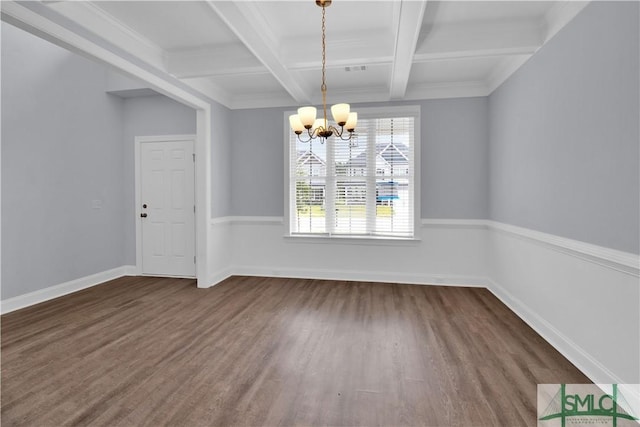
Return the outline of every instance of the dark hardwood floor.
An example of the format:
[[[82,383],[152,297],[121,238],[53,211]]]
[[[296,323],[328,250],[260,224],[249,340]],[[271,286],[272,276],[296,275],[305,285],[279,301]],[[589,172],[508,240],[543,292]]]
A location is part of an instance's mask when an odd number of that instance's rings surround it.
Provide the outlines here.
[[[234,277],[210,289],[197,289],[193,280],[127,277],[2,316],[2,365],[1,402],[2,426],[59,426],[63,425],[150,426],[314,425],[323,426],[451,426],[520,426],[536,424],[536,383],[589,383],[586,377],[485,289],[289,279]]]

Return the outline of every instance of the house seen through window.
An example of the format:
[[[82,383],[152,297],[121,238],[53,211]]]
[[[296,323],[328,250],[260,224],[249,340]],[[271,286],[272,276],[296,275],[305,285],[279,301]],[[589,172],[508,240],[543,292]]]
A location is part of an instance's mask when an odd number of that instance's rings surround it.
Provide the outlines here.
[[[415,137],[419,111],[414,108],[409,110],[405,109],[385,118],[385,112],[374,114],[359,111],[360,116],[355,136],[348,142],[332,136],[323,143],[318,139],[307,142],[300,142],[291,130],[289,136],[289,223],[291,235],[349,236],[376,236],[396,238],[414,238],[414,228],[416,197],[415,181],[416,173],[414,160],[416,156]]]

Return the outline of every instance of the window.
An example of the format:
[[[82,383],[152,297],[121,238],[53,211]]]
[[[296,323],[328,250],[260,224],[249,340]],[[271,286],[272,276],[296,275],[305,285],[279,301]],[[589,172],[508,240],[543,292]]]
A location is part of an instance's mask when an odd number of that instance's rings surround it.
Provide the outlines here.
[[[420,113],[419,107],[392,107],[381,109],[358,109],[359,118],[355,137],[350,141],[343,141],[333,136],[323,144],[317,139],[306,143],[300,142],[285,122],[287,132],[288,169],[287,188],[290,235],[303,235],[337,237],[367,237],[414,238],[416,210],[419,205],[417,184],[419,180],[414,159],[419,158],[416,144]]]

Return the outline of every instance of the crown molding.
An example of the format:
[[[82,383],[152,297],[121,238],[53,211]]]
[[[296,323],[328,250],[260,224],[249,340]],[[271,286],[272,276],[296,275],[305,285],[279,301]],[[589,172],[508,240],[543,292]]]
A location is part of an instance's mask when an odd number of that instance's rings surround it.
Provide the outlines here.
[[[487,96],[495,90],[503,83],[533,56],[533,54],[528,54],[526,55],[516,55],[504,58],[501,62],[501,64],[494,68],[488,77],[486,83],[488,90]]]
[[[427,53],[423,53],[415,56],[414,60],[414,64],[463,59],[471,59],[505,57],[517,55],[526,55],[531,56],[539,48],[536,46],[515,46],[513,47],[492,48],[482,49],[474,49],[463,51],[454,51]]]
[[[273,107],[288,107],[297,104],[288,93],[283,91],[279,92],[270,92],[256,93],[237,95],[232,98],[229,108],[234,109],[272,108]]]
[[[545,44],[584,9],[591,1],[575,1],[567,0],[555,3],[547,12],[539,23],[539,28],[542,39],[542,41],[538,47],[528,54],[516,55],[504,59],[501,65],[495,68],[487,79],[490,94],[499,87],[538,51]]]
[[[210,0],[206,2],[212,9],[241,41],[271,73],[296,102],[301,103],[309,102],[308,92],[284,64],[277,50],[278,44],[269,24],[265,21],[257,6],[247,2],[218,2]]]
[[[202,94],[228,108],[231,108],[232,102],[232,97],[230,93],[218,85],[205,78],[194,78],[192,79],[181,79],[181,81]]]
[[[533,54],[543,43],[543,36],[539,21],[529,20],[522,20],[514,22],[488,21],[480,23],[451,24],[437,25],[429,32],[428,37],[424,34],[425,40],[418,48],[414,58],[414,62],[422,62],[432,60],[487,56],[508,55],[526,53]]]
[[[178,78],[190,78],[246,74],[258,74],[269,73],[262,63],[240,43],[217,46],[209,46],[192,49],[171,50],[166,52],[166,62],[168,72]]]
[[[404,100],[439,99],[448,98],[481,97],[486,96],[490,93],[489,88],[485,81],[463,81],[459,82],[450,82],[425,84],[409,85]]]
[[[121,22],[92,2],[88,1],[73,1],[71,2],[57,2],[49,6],[53,10],[80,25],[111,43],[127,51],[153,66],[162,70],[165,70],[165,53],[162,48]]]
[[[541,24],[544,35],[544,43],[548,42],[556,34],[590,3],[590,1],[576,1],[566,0],[554,3],[552,7],[546,13]]]

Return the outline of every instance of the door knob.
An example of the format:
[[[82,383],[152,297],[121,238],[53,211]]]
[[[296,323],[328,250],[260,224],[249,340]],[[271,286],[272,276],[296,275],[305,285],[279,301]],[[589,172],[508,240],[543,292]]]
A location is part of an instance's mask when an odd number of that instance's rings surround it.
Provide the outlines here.
[[[146,218],[147,217],[147,213],[142,213],[139,215],[143,218]]]

